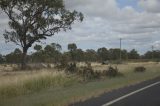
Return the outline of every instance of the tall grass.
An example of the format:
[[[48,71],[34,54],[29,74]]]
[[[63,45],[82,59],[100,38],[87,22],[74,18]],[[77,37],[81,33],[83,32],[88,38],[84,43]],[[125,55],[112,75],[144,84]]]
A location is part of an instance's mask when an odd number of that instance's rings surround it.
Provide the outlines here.
[[[41,106],[41,104],[45,105],[49,104],[49,106],[55,105],[56,106],[60,104],[64,105],[73,101],[85,100],[88,98],[102,94],[104,92],[123,87],[129,85],[137,83],[160,76],[160,64],[154,63],[127,63],[125,64],[121,64],[117,66],[120,72],[124,74],[124,77],[109,78],[105,78],[101,80],[90,81],[83,83],[78,83],[78,82],[80,78],[77,78],[77,76],[69,76],[67,75],[63,72],[58,72],[51,70],[32,71],[28,72],[3,72],[5,73],[0,72],[0,105],[5,106],[23,106],[17,104],[21,103],[25,106],[36,106],[35,103],[38,106]],[[102,65],[98,63],[93,63],[92,66],[94,70],[99,70],[99,71],[107,69],[108,65]],[[144,66],[147,70],[143,73],[136,73],[134,72],[134,68],[138,66]],[[18,101],[21,100],[21,102]],[[69,85],[74,85],[72,86]]]
[[[1,98],[17,96],[19,95],[31,93],[39,91],[46,88],[51,87],[66,86],[71,84],[75,82],[76,81],[74,77],[67,76],[65,73],[61,72],[42,71],[41,71],[39,72],[34,72],[36,73],[31,72],[29,75],[29,72],[26,76],[26,74],[17,75],[13,76],[8,76],[4,78],[0,78],[0,96]]]

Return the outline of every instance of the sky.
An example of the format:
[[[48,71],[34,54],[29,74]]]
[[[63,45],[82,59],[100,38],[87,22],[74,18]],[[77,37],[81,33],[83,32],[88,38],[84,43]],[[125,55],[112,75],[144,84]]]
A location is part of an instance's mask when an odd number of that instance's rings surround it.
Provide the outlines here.
[[[72,26],[72,30],[65,32],[61,32],[52,37],[48,38],[46,41],[42,41],[42,45],[53,43],[57,43],[61,44],[64,50],[67,50],[68,43],[76,43],[78,47],[84,50],[89,49],[93,49],[98,50],[96,49],[101,47],[112,48],[119,48],[119,39],[122,38],[122,48],[129,50],[134,49],[138,50],[138,52],[142,54],[151,49],[153,45],[155,50],[160,50],[160,0],[65,0],[65,5],[67,9],[71,10],[76,10],[84,14],[84,22],[75,22]],[[0,13],[0,53],[5,54],[10,52],[19,47],[11,43],[6,44],[3,35],[5,29],[8,29],[7,22],[8,24],[8,20],[6,16]],[[29,51],[30,52],[32,51],[32,47]]]

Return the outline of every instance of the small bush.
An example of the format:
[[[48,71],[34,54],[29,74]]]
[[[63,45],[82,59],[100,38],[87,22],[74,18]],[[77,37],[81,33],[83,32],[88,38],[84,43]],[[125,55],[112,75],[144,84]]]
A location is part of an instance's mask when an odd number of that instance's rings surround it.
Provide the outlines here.
[[[76,63],[72,63],[68,64],[65,71],[68,73],[69,73],[73,74],[77,72],[78,69],[77,68]]]
[[[110,77],[114,77],[118,75],[119,74],[118,69],[117,67],[114,68],[111,66],[110,65],[108,69],[103,71],[103,75],[109,76]]]
[[[140,67],[135,67],[134,72],[145,72],[146,70],[146,68],[142,66],[138,66]]]
[[[85,78],[90,79],[94,79],[94,72],[92,68],[89,68],[87,67],[83,69],[83,73],[84,71],[83,75]]]
[[[79,71],[78,75],[81,75],[85,81],[87,80],[98,79],[102,76],[101,75],[100,71],[94,71],[91,66],[84,66],[86,67],[82,67]]]

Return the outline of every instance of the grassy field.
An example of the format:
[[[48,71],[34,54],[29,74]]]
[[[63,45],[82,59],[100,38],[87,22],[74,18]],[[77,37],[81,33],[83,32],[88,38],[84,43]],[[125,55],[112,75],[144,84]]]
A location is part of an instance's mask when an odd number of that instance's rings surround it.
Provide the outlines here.
[[[74,102],[81,101],[85,100],[89,98],[98,96],[106,92],[126,86],[127,86],[160,76],[160,63],[156,63],[149,62],[145,63],[130,63],[126,64],[116,65],[121,73],[123,73],[124,77],[108,78],[108,77],[97,80],[94,80],[86,82],[82,82],[80,77],[72,75],[67,75],[63,72],[56,72],[58,71],[52,69],[48,70],[33,71],[17,72],[8,71],[8,72],[1,70],[3,69],[1,66],[0,71],[0,106],[63,106]],[[103,70],[107,69],[108,65],[103,65],[96,63],[95,63],[91,66],[96,70]],[[135,67],[137,67],[138,66],[143,66],[147,69],[146,72],[142,73],[137,73],[133,72]],[[82,65],[84,64],[79,64]]]

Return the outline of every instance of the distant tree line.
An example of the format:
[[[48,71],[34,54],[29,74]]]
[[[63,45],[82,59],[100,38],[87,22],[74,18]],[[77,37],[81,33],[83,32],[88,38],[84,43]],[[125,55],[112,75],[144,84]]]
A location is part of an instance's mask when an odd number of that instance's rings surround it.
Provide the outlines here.
[[[160,52],[159,50],[151,51],[146,52],[144,55],[141,55],[134,49],[130,51],[124,50],[126,49],[119,51],[121,50],[117,48],[114,48],[108,49],[104,47],[100,48],[97,50],[89,49],[85,50],[85,51],[77,47],[76,43],[68,44],[68,51],[66,52],[62,52],[62,48],[60,44],[53,43],[49,45],[46,45],[44,48],[40,45],[35,45],[34,48],[35,52],[29,55],[27,55],[27,62],[30,63],[51,63],[58,64],[65,61],[68,62],[97,62],[110,61],[119,60],[120,58],[120,53],[121,51],[121,59],[125,61],[126,60],[146,59],[160,60]],[[19,63],[19,64],[21,63],[22,51],[20,49],[16,48],[14,51],[6,55],[1,55],[0,53],[0,63],[12,63],[10,64]]]

